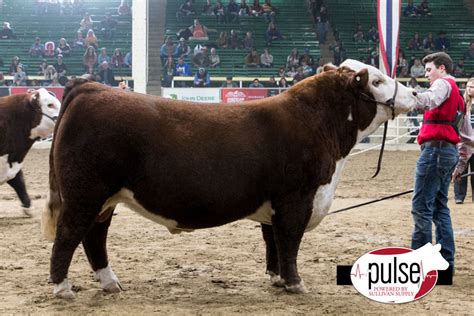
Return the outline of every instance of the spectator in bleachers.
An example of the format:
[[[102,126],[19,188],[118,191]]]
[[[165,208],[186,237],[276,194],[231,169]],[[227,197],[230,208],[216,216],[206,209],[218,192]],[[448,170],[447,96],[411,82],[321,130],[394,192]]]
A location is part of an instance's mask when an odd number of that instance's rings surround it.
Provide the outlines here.
[[[228,23],[239,23],[239,5],[234,1],[236,0],[229,0],[229,2],[227,6],[227,10],[226,15],[227,13],[227,17],[226,19]]]
[[[7,85],[4,74],[2,74],[4,73],[0,71],[0,86],[7,86]]]
[[[287,69],[291,68],[293,66],[298,67],[299,65],[299,58],[300,60],[299,52],[297,48],[293,48],[290,53],[287,57],[286,61],[286,65],[285,63]]]
[[[16,71],[17,73],[17,68],[20,63],[20,58],[18,56],[14,56],[11,61],[11,65],[10,63],[8,74],[11,76],[13,76]]]
[[[260,58],[255,48],[253,48],[246,56],[244,62],[245,67],[250,68],[256,68],[260,67]]]
[[[279,77],[285,77],[286,75],[286,70],[284,66],[283,66],[279,68],[277,75]]]
[[[423,44],[418,32],[415,32],[413,36],[409,41],[407,47],[409,49],[413,51],[419,51],[423,49]]]
[[[365,42],[365,36],[363,28],[361,24],[359,22],[356,27],[356,29],[353,34],[353,38],[355,42],[360,43]]]
[[[60,53],[57,57],[57,61],[54,65],[54,67],[56,70],[58,74],[58,80],[61,85],[64,85],[67,80],[67,75],[68,69],[66,65],[63,61],[63,57]]]
[[[98,82],[99,82],[106,85],[112,86],[116,86],[115,77],[113,70],[110,68],[108,63],[104,61],[105,62],[102,62],[100,66],[100,70],[98,74]]]
[[[470,42],[470,45],[466,52],[464,54],[464,58],[467,60],[474,60],[474,42]]]
[[[220,59],[219,54],[218,56],[217,51],[215,48],[211,48],[211,52],[209,57],[210,63],[209,67],[214,68],[219,67],[221,62]]]
[[[271,75],[269,78],[269,80],[267,84],[266,85],[267,87],[272,88],[278,87],[278,84],[275,79],[275,76]]]
[[[461,57],[457,63],[454,68],[453,75],[455,77],[461,78],[466,76],[465,71],[465,63],[464,58]]]
[[[266,22],[275,22],[276,10],[276,8],[272,5],[270,0],[265,0],[264,4],[262,6],[262,14]]]
[[[185,63],[183,58],[178,58],[178,61],[175,68],[175,76],[190,76],[192,75],[191,68],[189,64]],[[175,84],[175,86],[182,87],[186,87],[186,82],[184,81],[177,81]]]
[[[117,10],[118,14],[118,15],[123,16],[130,15],[131,13],[130,7],[129,6],[126,0],[121,0],[121,2]]]
[[[228,39],[227,32],[225,31],[221,31],[219,36],[216,41],[216,46],[221,49],[227,48],[228,46]]]
[[[194,23],[188,28],[191,32],[192,36],[191,38],[194,40],[208,40],[208,32],[211,31],[217,31],[213,29],[208,29],[207,27],[200,23],[199,19],[194,19]]]
[[[56,70],[53,65],[48,65],[45,70],[43,84],[45,86],[59,86],[58,78],[58,74]]]
[[[346,51],[342,44],[343,43],[339,41],[329,47],[332,51],[333,55],[333,61],[334,65],[339,66],[346,58]]]
[[[303,61],[307,63],[306,64],[314,69],[315,65],[314,59],[310,52],[309,48],[305,48],[304,51],[304,53],[300,56],[299,61],[299,65],[301,66]]]
[[[367,33],[367,39],[369,43],[378,43],[379,41],[379,35],[377,30],[375,26],[376,25],[372,25]]]
[[[297,73],[297,67],[295,66],[291,66],[285,73],[285,77],[289,77],[293,78]]]
[[[316,74],[319,74],[323,72],[325,63],[324,62],[321,58],[319,61],[319,64],[317,68],[316,69]]]
[[[70,46],[67,42],[65,38],[61,38],[59,41],[58,47],[56,49],[57,54],[61,54],[65,57],[69,57],[71,52],[71,48]]]
[[[74,0],[72,7],[74,16],[75,15],[81,15],[85,13],[84,0]]]
[[[203,6],[202,13],[200,13],[204,16],[210,16],[214,15],[214,8],[212,4],[211,0],[206,0],[206,2]]]
[[[176,65],[175,65],[173,57],[169,56],[171,57],[168,57],[163,68],[162,79],[162,86],[165,87],[171,87],[171,84],[174,76],[175,70]]]
[[[194,66],[199,67],[209,67],[210,63],[209,55],[207,46],[201,45],[198,44],[194,52],[192,59]]]
[[[270,22],[267,28],[267,30],[265,34],[265,37],[267,45],[271,45],[274,40],[280,40],[284,38],[284,37],[279,30],[277,26],[274,22]]]
[[[73,48],[78,49],[84,49],[85,47],[85,40],[82,33],[83,32],[77,31],[74,40],[73,44]]]
[[[414,64],[410,69],[410,77],[415,78],[424,77],[425,73],[425,69],[421,62],[422,61],[418,58],[416,58],[414,62]]]
[[[429,54],[435,52],[436,48],[434,37],[432,32],[429,32],[426,38],[424,38],[423,43],[423,50],[425,54]]]
[[[254,48],[255,48],[255,42],[253,37],[252,36],[252,32],[248,31],[245,36],[242,42],[245,50],[250,51]]]
[[[35,14],[38,15],[43,15],[43,14],[47,13],[48,9],[48,0],[36,0]]]
[[[283,76],[282,76],[279,81],[278,83],[278,87],[281,89],[285,88],[289,88],[290,86],[287,81],[285,77]]]
[[[415,17],[419,15],[417,7],[413,4],[413,0],[408,0],[407,6],[405,7],[403,11],[403,15],[407,17]]]
[[[27,77],[26,73],[22,64],[19,64],[17,67],[16,71],[13,75],[13,85],[16,86],[26,86],[27,84]]]
[[[5,22],[4,21],[2,30],[0,32],[0,38],[3,39],[15,39],[16,37],[13,31],[10,26],[10,24],[9,22]]]
[[[109,56],[108,56],[106,47],[102,47],[104,48],[101,48],[101,51],[97,58],[97,62],[99,65],[102,64],[103,61],[107,61],[109,64],[111,60]]]
[[[259,2],[259,0],[254,0],[252,6],[250,7],[251,13],[254,16],[261,16],[263,13],[263,9]]]
[[[208,72],[205,68],[201,67],[200,67],[196,73],[193,81],[194,87],[209,87],[211,83],[210,78],[210,76]]]
[[[85,73],[90,74],[94,74],[95,65],[97,64],[97,55],[95,49],[91,46],[86,49],[86,50],[83,57],[83,61],[84,69]]]
[[[318,40],[321,44],[325,44],[328,31],[329,31],[329,16],[327,11],[327,7],[323,4],[320,8],[320,10],[319,14],[316,18],[316,28],[318,39]]]
[[[318,17],[320,13],[320,9],[323,4],[324,0],[310,0],[309,6],[313,19],[314,22],[317,23],[317,17]]]
[[[258,78],[256,78],[251,82],[253,83],[250,83],[248,87],[251,88],[264,88],[263,84],[261,83],[260,82]]]
[[[176,47],[171,36],[167,36],[165,39],[165,43],[161,46],[160,51],[160,56],[162,64],[163,65],[164,65],[168,57],[173,56],[175,53]]]
[[[174,54],[173,54],[175,58],[182,57],[187,57],[191,53],[191,49],[187,43],[187,42],[182,36],[179,41],[177,46],[176,46]]]
[[[46,43],[45,41],[44,48],[45,46],[44,55],[46,57],[53,57],[55,54],[55,45],[53,41],[47,41]]]
[[[40,64],[38,68],[38,70],[37,74],[40,75],[44,76],[46,73],[47,68],[49,65],[48,66],[48,61],[45,59],[43,59]]]
[[[132,52],[130,51],[125,55],[124,62],[125,66],[129,68],[132,68]]]
[[[98,40],[93,30],[91,29],[89,29],[87,33],[87,35],[85,39],[85,47],[87,48],[91,46],[96,50],[98,49],[98,44],[99,46]]]
[[[41,41],[40,37],[36,37],[35,40],[34,44],[32,44],[31,49],[30,47],[29,53],[31,57],[42,57],[44,56],[45,48]]]
[[[247,0],[241,0],[239,8],[239,16],[249,16],[251,15],[251,11],[249,6],[246,1]]]
[[[232,49],[238,50],[238,49],[242,48],[242,45],[239,37],[238,32],[233,29],[230,32],[229,42],[228,47]]]
[[[108,67],[117,68],[122,68],[124,65],[124,57],[120,49],[118,48],[117,47],[114,51],[113,56],[112,54],[110,65],[108,65]],[[171,56],[172,58],[172,55]]]
[[[438,51],[448,51],[450,48],[450,42],[448,38],[446,36],[446,32],[444,31],[440,31],[435,41],[435,46]]]
[[[303,60],[300,65],[301,69],[302,68],[304,76],[307,77],[308,77],[314,74],[314,68],[308,65],[307,64],[305,60]]]
[[[237,83],[233,81],[233,77],[231,76],[227,76],[226,79],[227,80],[223,82],[221,86],[223,88],[237,88],[238,86],[238,84]]]
[[[422,0],[418,8],[418,11],[421,16],[427,16],[431,17],[432,15],[431,10],[428,5],[428,0]]]
[[[298,67],[296,71],[298,72],[293,76],[293,83],[296,83],[306,78],[302,67]]]
[[[273,62],[274,58],[273,55],[271,55],[268,49],[269,48],[264,48],[264,52],[261,54],[260,59],[261,67],[268,68],[274,67],[273,66]]]
[[[400,76],[401,71],[402,73],[402,68],[406,68],[405,73],[408,73],[408,62],[405,56],[404,50],[400,49],[399,49],[397,66],[396,70],[397,74],[397,76]]]
[[[217,0],[216,4],[214,7],[214,15],[216,16],[217,20],[218,23],[221,24],[226,23],[226,19],[225,8],[223,5],[221,0]]]
[[[196,11],[191,0],[186,0],[178,9],[176,13],[176,17],[178,22],[180,22],[184,19],[183,18],[191,17],[196,15]]]
[[[79,27],[78,31],[84,32],[92,29],[93,27],[93,22],[91,17],[89,13],[85,13],[83,18],[80,23],[80,27]]]
[[[117,20],[116,20],[112,18],[111,14],[107,14],[105,18],[105,19],[100,22],[100,27],[101,33],[104,39],[109,40],[113,39],[116,29],[118,23]]]
[[[73,14],[73,7],[72,0],[63,0],[61,4],[60,2],[60,15],[63,16],[69,16]]]

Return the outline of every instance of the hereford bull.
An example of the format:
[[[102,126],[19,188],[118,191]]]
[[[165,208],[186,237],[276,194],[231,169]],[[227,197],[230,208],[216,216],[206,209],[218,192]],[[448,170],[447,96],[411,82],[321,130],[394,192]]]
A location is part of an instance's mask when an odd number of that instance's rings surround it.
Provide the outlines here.
[[[415,93],[372,67],[350,59],[338,69],[333,68],[319,75],[305,79],[279,96],[232,105],[198,104],[121,91],[80,79],[67,85],[50,157],[50,195],[42,218],[44,235],[54,240],[51,262],[50,277],[54,285],[54,295],[63,298],[74,298],[67,276],[73,254],[81,240],[91,266],[105,291],[120,292],[120,283],[109,264],[106,249],[106,239],[114,208],[120,201],[142,215],[165,226],[173,233],[222,225],[239,219],[248,218],[261,223],[266,247],[267,271],[273,284],[294,293],[305,293],[306,289],[297,271],[296,259],[303,233],[316,227],[328,212],[346,157],[357,142],[377,129],[381,124],[400,113],[409,111],[415,104]]]
[[[52,134],[56,119],[59,113],[60,107],[60,102],[46,90],[42,88],[41,89],[27,93],[0,98],[0,184],[7,182],[16,192],[22,204],[23,210],[26,215],[31,216],[31,201],[26,190],[23,174],[21,170],[24,158],[35,141],[48,136]]]

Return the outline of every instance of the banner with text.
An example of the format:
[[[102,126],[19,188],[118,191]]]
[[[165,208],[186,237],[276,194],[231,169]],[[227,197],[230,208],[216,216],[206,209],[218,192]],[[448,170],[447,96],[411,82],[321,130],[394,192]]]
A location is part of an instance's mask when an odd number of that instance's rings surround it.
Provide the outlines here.
[[[231,103],[247,101],[252,100],[262,99],[268,97],[268,89],[248,88],[250,89],[229,89],[225,88],[221,90],[221,96],[222,102],[227,103]]]
[[[217,103],[221,102],[220,95],[220,89],[216,88],[162,88],[162,96],[168,98],[178,100],[182,100],[195,102],[208,103]]]

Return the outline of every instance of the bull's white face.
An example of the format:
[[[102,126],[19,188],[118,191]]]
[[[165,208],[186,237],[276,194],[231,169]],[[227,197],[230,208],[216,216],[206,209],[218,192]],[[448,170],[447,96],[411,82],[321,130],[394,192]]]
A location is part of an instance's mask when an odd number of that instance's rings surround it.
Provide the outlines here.
[[[53,96],[44,88],[40,88],[34,92],[30,95],[30,101],[43,114],[39,125],[35,126],[31,131],[30,138],[34,139],[38,137],[43,138],[47,137],[51,135],[54,129],[55,121],[59,114],[61,104],[59,100]]]
[[[414,108],[416,101],[415,93],[414,89],[408,88],[383,73],[378,69],[374,67],[355,60],[347,59],[340,66],[345,66],[357,72],[363,69],[368,69],[369,78],[368,83],[370,91],[376,101],[384,103],[394,97],[395,89],[395,85],[397,85],[397,93],[395,99],[395,116],[409,111]],[[381,124],[390,119],[392,119],[392,111],[390,107],[382,104],[377,104],[377,113],[373,121],[367,129],[359,132],[359,140],[367,136],[376,130]]]

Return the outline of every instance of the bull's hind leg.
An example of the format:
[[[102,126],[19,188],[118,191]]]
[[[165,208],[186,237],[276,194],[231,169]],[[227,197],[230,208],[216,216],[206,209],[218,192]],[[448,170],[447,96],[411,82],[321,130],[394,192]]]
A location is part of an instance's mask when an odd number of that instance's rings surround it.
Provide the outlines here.
[[[91,228],[82,241],[87,257],[92,268],[95,273],[96,280],[100,281],[102,287],[105,291],[115,293],[121,291],[121,286],[119,281],[109,264],[108,259],[106,245],[108,231],[111,221],[114,208],[109,208],[104,212],[108,216],[101,222],[102,219],[96,218],[96,221]]]
[[[298,273],[297,266],[297,257],[301,240],[308,222],[311,216],[312,202],[310,197],[299,194],[292,194],[294,195],[283,197],[271,203],[275,213],[272,218],[272,225],[280,269],[280,274],[281,282],[285,287],[287,291],[294,293],[306,293],[308,292],[303,282]]]
[[[70,264],[74,253],[79,244],[84,238],[93,225],[96,216],[100,209],[100,205],[82,204],[75,202],[69,202],[66,198],[61,206],[62,211],[58,220],[57,231],[52,252],[50,271],[50,278],[54,285],[54,296],[67,299],[71,299],[75,297],[70,284],[67,278]]]
[[[275,243],[273,229],[271,225],[261,224],[262,232],[263,236],[266,246],[266,273],[270,276],[270,280],[273,286],[284,286],[281,280],[280,275],[280,269],[278,259],[278,254]]]
[[[31,201],[26,189],[22,170],[20,170],[13,179],[12,179],[6,182],[14,189],[18,196],[22,204],[23,210],[25,214],[26,215],[30,217],[32,216],[31,209],[30,210],[31,205]]]

